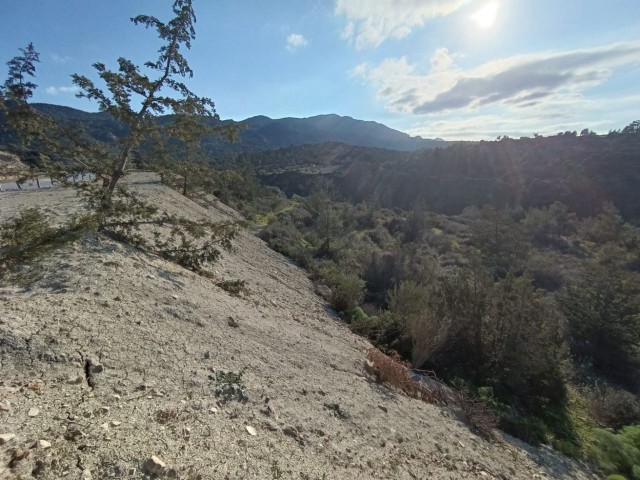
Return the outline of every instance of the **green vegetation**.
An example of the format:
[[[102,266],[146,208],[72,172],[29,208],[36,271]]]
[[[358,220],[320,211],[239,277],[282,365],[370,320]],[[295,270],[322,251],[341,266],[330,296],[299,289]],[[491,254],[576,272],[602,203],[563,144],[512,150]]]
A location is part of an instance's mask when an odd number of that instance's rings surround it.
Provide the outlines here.
[[[42,212],[36,208],[31,208],[21,212],[19,216],[0,226],[0,277],[18,274],[26,267],[34,263],[51,252],[81,238],[88,231],[96,228],[96,220],[91,214],[75,218],[62,226],[53,226]]]
[[[406,211],[331,200],[338,195],[322,186],[305,200],[295,199],[259,232],[270,245],[308,268],[316,280],[332,288],[331,304],[343,314],[353,331],[369,337],[381,350],[396,351],[416,368],[432,370],[470,398],[479,398],[495,411],[502,429],[531,443],[552,443],[559,451],[576,456],[589,453],[597,425],[617,428],[640,423],[638,412],[638,363],[640,359],[640,304],[637,248],[640,231],[631,223],[625,222],[614,206],[606,202],[593,217],[581,217],[560,202],[524,210],[497,209],[489,206],[467,208],[459,215],[445,215],[419,208]]]
[[[640,479],[640,426],[624,427],[617,435],[602,429],[597,429],[594,434],[595,440],[592,449],[592,455],[598,465],[608,474],[614,474],[610,478]]]
[[[216,397],[218,397],[220,402],[224,404],[229,402],[235,400],[241,403],[245,403],[250,399],[246,393],[246,388],[242,379],[245,369],[242,369],[237,372],[229,371],[213,371],[213,374],[208,377],[214,382],[214,393]]]

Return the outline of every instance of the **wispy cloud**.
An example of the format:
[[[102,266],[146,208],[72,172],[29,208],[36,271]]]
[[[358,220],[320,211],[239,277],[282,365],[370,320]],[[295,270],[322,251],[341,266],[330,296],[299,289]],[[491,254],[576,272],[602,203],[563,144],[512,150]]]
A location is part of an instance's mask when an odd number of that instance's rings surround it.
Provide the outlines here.
[[[580,131],[586,127],[599,133],[606,133],[612,129],[620,128],[635,118],[640,104],[640,95],[622,95],[614,98],[598,99],[590,99],[578,93],[559,96],[551,96],[547,102],[534,105],[527,108],[518,108],[510,110],[507,115],[500,107],[488,107],[486,113],[469,115],[447,114],[434,118],[432,116],[424,117],[405,130],[410,134],[431,138],[440,137],[451,140],[469,140],[494,139],[499,135],[506,135],[516,138],[523,136],[531,136],[535,133],[550,135],[567,131]]]
[[[65,55],[61,55],[56,53],[54,53],[50,55],[51,60],[55,63],[60,64],[65,64],[73,60],[73,58],[69,56]]]
[[[429,67],[409,63],[405,57],[387,59],[376,66],[359,66],[351,71],[378,88],[378,97],[386,101],[388,110],[418,114],[434,114],[453,111],[475,111],[491,105],[516,109],[525,109],[583,91],[606,82],[616,68],[631,64],[640,65],[640,42],[636,41],[571,51],[539,54],[522,55],[492,61],[468,70],[461,69],[456,66],[454,57],[445,49],[438,49],[431,59]]]
[[[287,50],[291,52],[295,51],[308,45],[308,40],[301,34],[290,34],[287,38],[286,46]]]
[[[346,17],[347,23],[342,32],[342,37],[355,45],[358,50],[367,47],[376,47],[389,38],[400,39],[406,37],[415,29],[421,27],[428,21],[440,16],[445,16],[455,12],[469,0],[337,0],[334,11],[336,15]]]
[[[76,86],[62,86],[58,87],[54,86],[50,86],[45,89],[46,93],[53,96],[62,95],[72,94],[76,94],[80,89]]]

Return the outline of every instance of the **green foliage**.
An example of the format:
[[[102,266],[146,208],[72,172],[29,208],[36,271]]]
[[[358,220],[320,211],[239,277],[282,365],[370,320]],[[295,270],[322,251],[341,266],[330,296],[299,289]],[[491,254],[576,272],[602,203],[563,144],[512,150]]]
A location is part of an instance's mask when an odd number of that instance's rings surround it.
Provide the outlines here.
[[[33,263],[56,249],[80,239],[86,232],[97,230],[97,222],[95,216],[87,215],[75,218],[63,226],[54,227],[38,208],[31,208],[21,212],[19,216],[0,226],[0,274],[12,270],[21,265]]]
[[[217,282],[216,285],[226,291],[231,295],[237,297],[247,297],[250,293],[249,289],[248,289],[244,280],[226,280]]]
[[[638,386],[637,372],[640,367],[640,286],[635,275],[607,265],[590,262],[586,267],[584,273],[577,278],[575,282],[568,286],[560,299],[560,305],[569,325],[572,341],[571,347],[574,354],[588,363],[593,370],[611,380],[633,388]]]
[[[364,295],[365,282],[358,276],[354,274],[350,274],[333,267],[325,267],[319,269],[319,275],[323,282],[332,289],[331,302],[332,306],[339,311],[349,311],[360,305],[363,301]]]
[[[592,458],[605,473],[622,475],[627,478],[632,479],[640,479],[640,426],[626,426],[617,434],[599,428],[594,431],[594,437],[595,441],[590,453]]]
[[[529,209],[522,223],[523,228],[530,238],[534,241],[542,245],[547,245],[560,244],[561,237],[569,235],[575,232],[576,228],[576,217],[574,213],[570,212],[568,207],[560,202],[555,202],[547,207]]]
[[[358,322],[363,322],[368,320],[369,318],[367,314],[359,307],[357,307],[345,312],[345,318],[347,323]]]
[[[506,275],[509,271],[518,270],[526,256],[527,250],[520,228],[506,210],[498,210],[485,205],[479,212],[472,225],[472,242],[481,251],[483,262],[490,270],[494,276],[499,277]]]
[[[209,379],[214,382],[214,393],[221,403],[225,404],[233,400],[243,403],[248,402],[249,398],[246,392],[246,388],[243,382],[243,376],[246,369],[243,368],[237,372],[230,371],[216,370],[213,371],[213,375],[209,375]]]
[[[232,240],[238,233],[238,223],[229,221],[220,222],[194,221],[175,215],[170,215],[165,212],[160,212],[154,207],[144,201],[140,197],[121,187],[108,204],[108,208],[101,208],[102,218],[99,230],[115,239],[125,242],[165,258],[199,274],[207,274],[206,267],[220,257],[222,249],[230,249]]]

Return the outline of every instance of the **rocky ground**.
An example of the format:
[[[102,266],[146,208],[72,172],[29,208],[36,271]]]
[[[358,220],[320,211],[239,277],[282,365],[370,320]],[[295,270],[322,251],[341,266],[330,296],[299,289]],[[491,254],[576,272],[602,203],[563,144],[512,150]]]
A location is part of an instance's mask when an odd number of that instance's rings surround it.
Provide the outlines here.
[[[588,469],[546,448],[534,449],[507,437],[492,444],[473,434],[453,411],[411,399],[376,383],[363,370],[367,341],[352,334],[318,295],[304,272],[245,230],[216,266],[216,279],[203,278],[176,265],[95,234],[42,261],[39,279],[29,286],[7,285],[0,290],[0,479],[176,478],[181,479],[456,479],[460,478],[511,479],[555,478],[578,479],[596,478]],[[0,222],[29,206],[39,206],[52,217],[68,216],[80,205],[73,192],[61,189],[0,193]],[[196,218],[227,219],[238,215],[223,205],[207,209],[140,175],[130,185],[164,210]],[[251,293],[245,298],[234,297],[214,284],[219,280],[245,280]]]

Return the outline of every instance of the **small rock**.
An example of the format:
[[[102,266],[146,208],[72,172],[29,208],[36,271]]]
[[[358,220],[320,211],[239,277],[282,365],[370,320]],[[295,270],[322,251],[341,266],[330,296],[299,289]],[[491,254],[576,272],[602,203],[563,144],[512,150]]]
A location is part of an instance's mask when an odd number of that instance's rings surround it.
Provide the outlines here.
[[[37,407],[32,407],[28,412],[28,416],[31,417],[35,417],[39,415],[40,411]]]
[[[104,369],[103,365],[98,362],[99,361],[92,359],[88,359],[89,365],[89,370],[91,375],[94,375],[102,373]]]
[[[210,359],[210,352],[208,351],[204,353],[204,359]]]
[[[151,274],[147,274],[146,277],[149,279],[156,279],[156,277],[155,276]]]
[[[256,430],[252,427],[250,426],[246,426],[246,431],[252,436],[256,436],[257,434]]]
[[[0,411],[6,411],[6,412],[10,411],[9,403],[7,402],[0,402]]]
[[[121,424],[121,422],[119,421],[114,421],[116,420],[112,421],[111,422],[111,426],[116,427],[120,426]]]
[[[332,296],[332,290],[327,286],[323,284],[318,284],[315,289],[316,293],[325,299],[325,300],[330,301]]]
[[[159,475],[163,473],[167,465],[157,456],[153,456],[147,460],[142,467],[144,472],[148,474],[155,475]]]
[[[385,413],[389,412],[388,411],[387,407],[382,405],[377,406]]]
[[[3,433],[5,434],[0,434],[0,445],[3,445],[7,443],[17,436],[16,435],[12,433]]]
[[[79,376],[70,376],[67,381],[68,384],[77,385],[83,383],[85,377],[81,375],[77,375]]]
[[[104,415],[104,414],[108,414],[110,411],[110,407],[106,406],[101,406],[99,412],[100,410],[100,413]]]
[[[292,426],[288,426],[283,429],[283,433],[288,436],[296,438],[299,434],[298,430],[294,427]]]
[[[178,300],[179,298],[178,296],[174,294],[173,296],[172,294],[172,299],[174,300]]]
[[[47,449],[51,448],[51,443],[45,440],[39,440],[38,443],[38,447],[42,449]]]
[[[211,412],[209,413],[218,413],[218,409],[215,407],[211,407],[209,411]]]
[[[229,316],[227,322],[230,327],[237,328],[239,327],[239,325],[235,319],[233,317]]]
[[[30,453],[28,450],[24,449],[18,449],[13,452],[13,454],[11,460],[9,464],[9,467],[13,469],[17,463],[28,457]]]
[[[81,473],[80,480],[92,480],[92,478],[93,478],[91,473],[90,470],[86,469]]]

